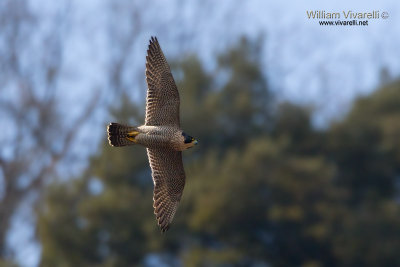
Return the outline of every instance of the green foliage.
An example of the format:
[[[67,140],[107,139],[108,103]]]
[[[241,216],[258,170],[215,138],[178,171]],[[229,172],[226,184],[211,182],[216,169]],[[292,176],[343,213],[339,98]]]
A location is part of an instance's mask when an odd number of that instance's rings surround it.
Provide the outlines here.
[[[182,200],[171,229],[163,236],[157,228],[152,206],[152,181],[144,148],[136,147],[112,148],[104,141],[98,154],[91,159],[89,168],[82,175],[66,183],[50,185],[44,205],[39,211],[38,231],[42,245],[42,266],[120,266],[145,265],[149,257],[157,257],[169,265],[200,266],[250,266],[255,265],[292,266],[388,266],[400,264],[397,254],[400,248],[400,212],[397,199],[398,195],[400,156],[399,126],[400,110],[400,82],[391,84],[356,102],[352,110],[344,120],[323,131],[316,130],[311,126],[309,109],[284,102],[276,110],[261,70],[259,51],[255,44],[243,39],[237,45],[219,57],[217,72],[213,74],[206,72],[197,58],[192,56],[173,64],[174,74],[181,92],[181,110],[182,128],[201,141],[199,146],[184,153],[187,181]],[[111,112],[117,121],[139,125],[143,120],[142,107],[129,102],[124,96],[121,105]]]
[[[0,267],[17,267],[19,266],[15,263],[11,261],[0,259]]]
[[[362,98],[357,101],[347,118],[342,122],[333,125],[331,130],[328,134],[329,153],[340,168],[340,175],[337,182],[344,185],[352,191],[352,195],[349,200],[354,204],[361,203],[370,199],[374,201],[390,199],[396,196],[396,185],[398,178],[400,163],[400,145],[399,141],[400,127],[399,121],[400,117],[400,97],[399,82],[389,85],[379,90],[371,96]]]
[[[296,250],[292,257],[285,260],[284,264],[299,264],[306,259],[301,257],[315,257],[324,247],[329,229],[325,229],[324,220],[324,207],[336,205],[337,193],[331,183],[335,173],[335,168],[319,157],[299,157],[290,155],[287,142],[279,143],[267,138],[258,138],[250,141],[245,150],[230,150],[221,162],[212,154],[206,157],[206,163],[197,163],[204,166],[201,172],[192,176],[193,184],[188,191],[188,203],[193,202],[193,211],[189,218],[190,225],[193,230],[202,234],[205,240],[216,235],[221,246],[229,245],[241,252],[243,261],[250,256],[255,259],[281,263],[279,251],[287,251]],[[308,246],[298,247],[293,247],[294,243],[304,243]],[[207,242],[202,245],[207,246]]]

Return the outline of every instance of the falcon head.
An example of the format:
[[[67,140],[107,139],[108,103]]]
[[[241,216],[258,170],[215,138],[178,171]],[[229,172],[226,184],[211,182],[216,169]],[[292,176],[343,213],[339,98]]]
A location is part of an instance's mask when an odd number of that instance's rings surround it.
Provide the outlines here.
[[[192,147],[198,144],[198,141],[194,138],[193,137],[186,134],[187,133],[182,132],[182,136],[183,136],[182,140],[184,149],[187,149]]]

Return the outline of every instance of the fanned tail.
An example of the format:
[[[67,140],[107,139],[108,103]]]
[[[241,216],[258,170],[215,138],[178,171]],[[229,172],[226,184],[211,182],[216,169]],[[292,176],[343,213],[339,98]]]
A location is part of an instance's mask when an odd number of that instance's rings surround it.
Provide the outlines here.
[[[130,145],[134,145],[136,142],[135,143],[135,138],[139,133],[136,127],[135,127],[124,125],[117,123],[110,123],[107,127],[108,136],[109,144],[112,146],[118,147]]]

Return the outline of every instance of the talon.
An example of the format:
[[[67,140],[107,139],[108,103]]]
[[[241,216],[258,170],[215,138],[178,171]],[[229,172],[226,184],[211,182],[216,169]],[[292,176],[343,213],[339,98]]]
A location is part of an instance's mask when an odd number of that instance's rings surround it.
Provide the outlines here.
[[[128,132],[127,137],[127,139],[131,141],[136,143],[135,137],[140,133],[137,131],[131,131],[133,132]]]

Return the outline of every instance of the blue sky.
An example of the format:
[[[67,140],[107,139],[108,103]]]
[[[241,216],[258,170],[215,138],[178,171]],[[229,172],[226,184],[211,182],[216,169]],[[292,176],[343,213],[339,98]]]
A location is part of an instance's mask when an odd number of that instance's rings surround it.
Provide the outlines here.
[[[63,66],[62,95],[64,103],[61,109],[72,118],[80,111],[94,91],[98,92],[106,103],[110,94],[106,79],[110,57],[116,50],[108,35],[110,20],[121,36],[136,29],[131,19],[132,7],[137,10],[141,18],[134,23],[140,23],[140,30],[127,54],[127,66],[123,77],[134,99],[143,103],[145,90],[144,73],[145,53],[149,37],[153,35],[157,36],[168,59],[179,58],[186,54],[195,53],[199,55],[208,70],[215,68],[215,55],[232,45],[242,35],[255,39],[261,34],[266,38],[262,51],[262,63],[272,89],[282,101],[287,100],[315,106],[314,119],[316,125],[323,126],[333,119],[340,118],[348,109],[355,96],[371,93],[380,83],[380,72],[384,67],[392,78],[400,77],[400,4],[397,0],[360,1],[270,1],[256,0],[238,1],[184,0],[160,1],[116,1],[117,16],[110,17],[111,1],[101,0],[79,1],[58,1],[40,0],[32,2],[32,9],[45,19],[67,8],[69,25],[65,35],[65,61]],[[14,248],[19,262],[24,266],[37,266],[40,250],[33,238],[32,215],[24,202],[13,222],[13,228],[9,235],[9,245]],[[317,20],[308,19],[306,10],[324,10],[328,12],[352,11],[356,12],[387,11],[389,19],[370,20],[369,26],[320,26]],[[99,134],[98,138],[88,138],[86,134],[90,131],[103,132],[105,123],[110,119],[105,110],[97,110],[93,120],[80,135],[78,142],[88,147],[87,153],[93,153],[104,136]],[[72,158],[77,157],[73,163],[76,168],[67,168],[66,176],[72,175],[84,167],[81,151],[73,151]]]
[[[261,34],[265,36],[262,61],[265,67],[264,73],[268,78],[272,88],[280,99],[315,105],[315,123],[326,126],[326,122],[343,114],[356,95],[369,93],[379,85],[381,69],[386,68],[392,77],[398,77],[400,70],[400,26],[400,6],[396,0],[370,1],[302,1],[282,2],[255,0],[242,1],[174,1],[152,1],[127,4],[131,1],[114,1],[121,4],[117,25],[123,34],[134,29],[129,18],[131,11],[123,6],[133,6],[141,11],[141,29],[129,53],[125,78],[132,87],[131,95],[139,101],[143,101],[144,81],[143,73],[146,47],[150,35],[157,35],[167,56],[171,58],[179,58],[188,53],[197,53],[210,71],[215,65],[215,55],[234,43],[240,36],[244,35],[255,38]],[[81,94],[82,90],[92,90],[96,87],[101,88],[105,97],[109,88],[105,87],[104,73],[107,69],[107,56],[112,48],[106,38],[107,23],[111,20],[106,11],[109,7],[109,1],[74,1],[72,5],[72,29],[68,41],[69,51],[66,64],[74,65],[73,78],[66,81],[69,87],[76,88],[69,91],[71,101],[83,101]],[[324,10],[328,12],[352,11],[357,12],[386,11],[390,14],[388,19],[370,20],[369,26],[320,26],[317,20],[308,19],[306,14],[307,10]],[[81,62],[76,69],[76,61]]]

